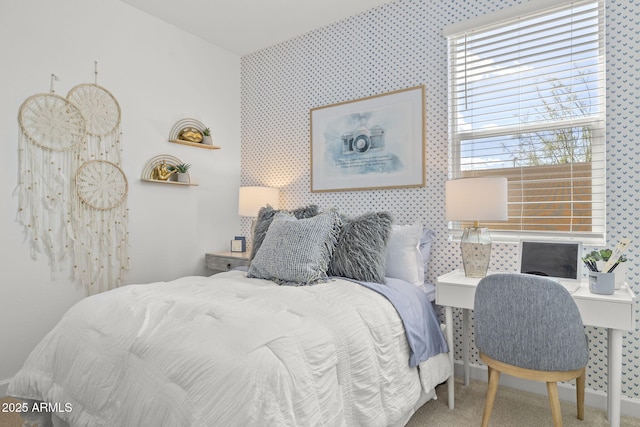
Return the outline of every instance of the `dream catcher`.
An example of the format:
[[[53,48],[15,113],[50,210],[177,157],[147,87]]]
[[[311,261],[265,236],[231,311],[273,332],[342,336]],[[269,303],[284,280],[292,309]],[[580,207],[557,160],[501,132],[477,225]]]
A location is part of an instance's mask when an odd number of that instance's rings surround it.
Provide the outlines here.
[[[39,252],[48,255],[53,272],[59,270],[61,264],[70,254],[73,239],[71,203],[72,198],[70,180],[77,168],[78,160],[77,152],[86,139],[86,127],[84,118],[79,109],[64,98],[54,94],[40,94],[29,97],[21,106],[18,117],[20,126],[19,145],[19,177],[18,190],[19,202],[18,219],[23,225],[28,238],[31,242],[31,254],[34,260]]]
[[[95,84],[83,84],[76,86],[69,91],[67,99],[79,108],[87,123],[87,139],[83,148],[79,153],[80,163],[73,183],[75,187],[75,198],[74,221],[78,228],[74,245],[75,260],[74,269],[74,278],[86,285],[90,293],[98,292],[109,289],[121,283],[128,268],[128,247],[126,198],[128,189],[126,177],[120,166],[121,162],[120,129],[121,112],[118,102],[110,92],[97,84],[97,70]]]
[[[69,91],[67,98],[70,102],[79,108],[87,123],[87,142],[80,154],[83,161],[100,158],[108,159],[120,164],[120,122],[121,114],[119,104],[113,95],[107,90],[97,85],[97,80],[95,84],[80,84]]]
[[[31,189],[35,187],[41,188],[53,174],[52,168],[62,162],[66,166],[57,168],[60,182],[52,189],[59,192],[60,204],[66,205],[65,210],[49,208],[45,202],[45,209],[63,213],[63,221],[55,217],[56,224],[46,229],[53,235],[47,237],[47,242],[51,241],[55,252],[48,250],[50,259],[61,260],[66,254],[73,257],[73,277],[92,294],[120,285],[128,268],[128,243],[126,198],[128,190],[127,178],[121,168],[120,123],[121,112],[117,101],[110,92],[98,85],[96,69],[96,83],[79,85],[70,90],[66,99],[55,95],[36,95],[39,108],[32,108],[30,98],[22,106],[20,118],[22,133],[21,141],[27,141],[40,148],[40,152],[26,151],[21,147],[21,177],[30,174],[36,164],[52,164],[50,168],[28,180],[21,178],[20,187],[21,203],[20,212],[35,212],[28,216],[32,222],[22,221],[26,228],[42,228],[42,216],[39,211],[43,204],[40,199],[48,201],[52,197],[50,185],[46,185],[46,194],[34,193]],[[38,123],[38,134],[50,135],[46,143],[37,142],[33,132],[22,123]],[[63,160],[50,160],[53,149],[67,153]],[[43,238],[39,235],[32,233],[32,240],[35,251],[42,252],[42,245],[35,242]]]
[[[74,267],[74,277],[81,283],[85,284],[90,293],[100,292],[121,284],[128,269],[128,244],[126,199],[128,188],[126,176],[119,166],[106,160],[90,160],[81,164],[75,176],[76,204],[74,211],[74,222],[78,229],[74,243],[75,262]]]

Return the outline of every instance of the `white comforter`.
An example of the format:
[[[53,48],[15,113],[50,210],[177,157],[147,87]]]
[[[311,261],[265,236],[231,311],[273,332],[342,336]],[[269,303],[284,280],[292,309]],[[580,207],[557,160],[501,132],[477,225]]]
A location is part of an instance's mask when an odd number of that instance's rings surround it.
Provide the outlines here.
[[[431,358],[415,369],[408,366],[409,351],[401,321],[392,305],[382,296],[350,281],[336,280],[309,287],[278,286],[269,281],[247,278],[244,272],[233,271],[209,277],[187,277],[171,282],[127,286],[88,298],[74,306],[36,348],[11,383],[8,393],[13,396],[59,403],[62,410],[55,415],[75,426],[316,426],[379,426],[395,424],[413,408],[422,393],[448,378],[450,368],[445,353]]]

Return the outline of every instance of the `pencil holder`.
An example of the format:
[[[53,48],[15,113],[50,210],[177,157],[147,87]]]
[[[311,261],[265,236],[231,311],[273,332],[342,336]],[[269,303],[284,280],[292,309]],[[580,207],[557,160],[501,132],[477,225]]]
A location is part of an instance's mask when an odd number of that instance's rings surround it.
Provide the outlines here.
[[[615,273],[598,272],[594,272],[590,271],[588,275],[589,277],[589,288],[592,293],[610,295],[614,293],[615,289]]]
[[[625,261],[624,263],[620,263],[612,273],[615,275],[615,289],[619,289],[623,286],[626,281],[627,271],[627,266]],[[604,267],[606,263],[605,261],[597,261],[598,270],[603,271]]]

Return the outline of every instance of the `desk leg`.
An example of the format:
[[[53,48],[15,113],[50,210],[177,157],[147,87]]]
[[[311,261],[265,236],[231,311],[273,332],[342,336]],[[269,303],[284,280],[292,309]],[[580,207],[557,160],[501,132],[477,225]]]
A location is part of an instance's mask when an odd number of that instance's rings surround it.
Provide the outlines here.
[[[449,359],[452,371],[451,376],[447,379],[448,397],[448,403],[449,409],[454,409],[455,402],[454,399],[454,385],[455,381],[454,376],[454,335],[453,328],[454,330],[453,317],[453,308],[450,306],[446,306],[445,309],[446,335],[449,352]]]
[[[467,386],[469,385],[470,372],[469,363],[469,309],[463,309],[463,315],[462,319],[463,325],[463,334],[462,338],[463,350],[464,374],[464,385]]]
[[[610,427],[619,427],[620,423],[621,386],[622,352],[622,330],[608,328],[608,391],[607,395],[608,403],[608,416]]]

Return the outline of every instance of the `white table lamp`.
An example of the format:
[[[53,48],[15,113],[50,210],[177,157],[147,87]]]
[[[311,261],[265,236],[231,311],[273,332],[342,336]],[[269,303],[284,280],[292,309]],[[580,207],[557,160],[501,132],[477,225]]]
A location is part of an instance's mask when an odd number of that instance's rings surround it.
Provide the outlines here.
[[[479,226],[479,221],[508,221],[508,189],[506,177],[480,177],[478,178],[466,178],[446,181],[445,188],[446,219],[452,221],[474,221],[474,227],[465,227],[461,240],[461,249],[464,268],[466,277],[485,277],[488,268],[491,252],[491,239],[488,229]]]
[[[250,238],[253,237],[255,225],[255,221],[261,208],[262,208],[268,205],[275,209],[279,209],[279,189],[274,187],[254,186],[239,187],[239,195],[238,212],[240,216],[251,217],[252,221],[251,225]],[[247,241],[249,248],[253,242]]]
[[[239,200],[238,211],[240,216],[256,218],[260,209],[265,206],[269,205],[275,209],[279,209],[279,189],[271,187],[251,186],[247,186],[239,188]]]

